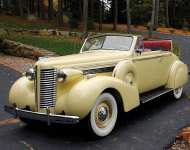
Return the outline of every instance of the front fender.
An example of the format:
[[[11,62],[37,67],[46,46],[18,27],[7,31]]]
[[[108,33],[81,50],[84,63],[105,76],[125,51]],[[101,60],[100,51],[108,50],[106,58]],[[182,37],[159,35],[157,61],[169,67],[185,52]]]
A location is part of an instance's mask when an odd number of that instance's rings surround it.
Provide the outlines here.
[[[71,89],[67,95],[64,100],[57,102],[58,106],[62,106],[65,105],[64,110],[67,115],[75,115],[81,117],[79,118],[83,118],[89,114],[95,103],[98,96],[105,90],[109,88],[112,88],[118,91],[121,95],[124,107],[124,111],[126,112],[136,107],[140,104],[139,101],[139,96],[137,88],[134,86],[127,85],[126,83],[118,79],[112,77],[104,76],[99,76],[89,79],[85,79],[79,82],[72,88]]]
[[[35,96],[34,87],[34,83],[33,81],[29,81],[26,77],[22,77],[16,81],[12,86],[9,93],[9,102],[11,105],[16,104],[18,108],[26,108],[24,107],[29,106],[33,111],[35,108]]]

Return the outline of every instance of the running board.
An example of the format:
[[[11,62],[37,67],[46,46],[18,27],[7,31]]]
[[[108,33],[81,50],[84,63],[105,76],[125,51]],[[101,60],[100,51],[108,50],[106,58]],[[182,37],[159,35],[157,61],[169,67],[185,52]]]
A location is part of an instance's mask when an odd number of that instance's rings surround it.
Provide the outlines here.
[[[172,91],[174,89],[167,89],[163,87],[160,87],[162,88],[158,88],[153,90],[152,91],[141,94],[140,95],[140,101],[141,103],[145,103],[150,101],[161,96],[162,95],[163,95]]]

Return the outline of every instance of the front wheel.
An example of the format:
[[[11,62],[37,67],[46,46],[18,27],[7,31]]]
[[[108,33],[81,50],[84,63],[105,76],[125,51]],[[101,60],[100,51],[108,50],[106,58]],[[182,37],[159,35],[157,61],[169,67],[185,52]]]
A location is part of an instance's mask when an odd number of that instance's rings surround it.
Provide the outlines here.
[[[183,87],[179,87],[179,88],[173,90],[173,95],[175,99],[180,99],[182,96],[183,91]]]
[[[89,119],[90,123],[90,127],[92,131],[96,136],[100,137],[104,137],[110,134],[112,130],[113,130],[116,123],[118,114],[118,110],[117,103],[114,97],[109,93],[103,93],[98,97],[96,102],[92,110],[91,111]]]

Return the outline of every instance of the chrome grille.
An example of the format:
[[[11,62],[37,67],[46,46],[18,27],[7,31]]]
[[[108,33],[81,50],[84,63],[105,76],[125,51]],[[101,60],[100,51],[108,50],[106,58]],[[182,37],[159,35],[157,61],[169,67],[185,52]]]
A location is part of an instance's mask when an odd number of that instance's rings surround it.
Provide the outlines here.
[[[40,70],[40,108],[55,107],[56,97],[56,69],[44,69]]]

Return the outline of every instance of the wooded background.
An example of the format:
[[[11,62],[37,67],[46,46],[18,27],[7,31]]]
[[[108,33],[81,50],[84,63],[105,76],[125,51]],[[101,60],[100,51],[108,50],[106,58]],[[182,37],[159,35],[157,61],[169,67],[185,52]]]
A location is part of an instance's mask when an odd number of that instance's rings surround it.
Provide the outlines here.
[[[126,30],[130,31],[130,25],[142,25],[146,26],[151,30],[153,30],[160,26],[165,27],[181,28],[186,30],[190,29],[190,0],[0,0],[0,13],[5,13],[11,15],[20,16],[24,18],[28,18],[33,19],[38,18],[51,21],[56,22],[58,26],[62,27],[67,26],[72,29],[78,28],[81,24],[84,32],[91,30],[94,28],[95,23],[99,25],[99,29],[101,32],[103,24],[113,24],[113,31],[117,30],[117,24],[126,24]]]

